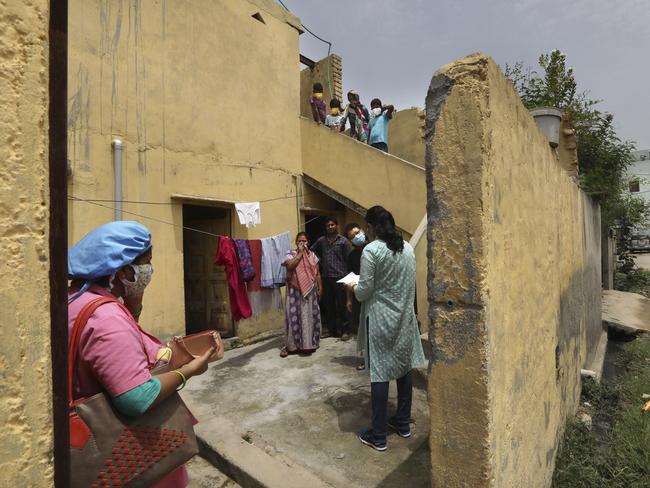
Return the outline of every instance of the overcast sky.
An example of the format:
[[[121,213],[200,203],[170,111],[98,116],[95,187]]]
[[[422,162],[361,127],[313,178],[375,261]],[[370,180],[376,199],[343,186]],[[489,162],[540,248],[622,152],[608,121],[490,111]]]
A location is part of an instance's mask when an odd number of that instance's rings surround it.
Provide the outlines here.
[[[650,149],[650,0],[327,0],[282,0],[299,17],[304,25],[333,44],[332,50],[343,57],[344,91],[356,89],[366,104],[376,96],[400,109],[422,105],[431,76],[441,65],[478,50],[491,56],[501,65],[521,61],[535,67],[539,54],[558,48],[567,54],[569,65],[574,67],[579,88],[590,91],[592,97],[604,100],[599,108],[614,114],[620,138],[636,141],[639,149]],[[306,33],[301,36],[301,53],[317,61],[327,54],[327,46]]]

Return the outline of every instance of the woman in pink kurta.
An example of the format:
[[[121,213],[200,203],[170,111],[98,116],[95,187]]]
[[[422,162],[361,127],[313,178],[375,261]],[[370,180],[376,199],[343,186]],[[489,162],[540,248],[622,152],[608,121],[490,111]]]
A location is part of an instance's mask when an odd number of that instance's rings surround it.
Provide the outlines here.
[[[126,415],[140,415],[176,391],[183,383],[182,377],[188,378],[206,371],[211,351],[176,370],[153,377],[150,371],[165,346],[154,337],[141,329],[134,318],[133,310],[138,316],[144,290],[151,278],[153,270],[151,263],[151,237],[148,230],[137,222],[120,221],[107,224],[95,229],[69,250],[68,261],[69,274],[73,280],[69,293],[68,315],[70,332],[78,315],[85,305],[99,297],[110,297],[116,300],[98,307],[90,317],[80,337],[75,374],[73,398],[89,397],[103,391],[107,393],[116,409]],[[184,488],[189,482],[186,469],[181,465],[156,484],[155,488]],[[121,299],[130,305],[131,310],[117,300]]]

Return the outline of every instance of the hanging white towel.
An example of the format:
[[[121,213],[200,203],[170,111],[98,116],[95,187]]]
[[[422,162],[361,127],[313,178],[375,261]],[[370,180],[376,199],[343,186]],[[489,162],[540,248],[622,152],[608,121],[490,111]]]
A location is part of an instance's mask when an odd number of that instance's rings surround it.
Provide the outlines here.
[[[261,217],[260,202],[249,202],[247,203],[235,203],[235,208],[241,225],[245,225],[249,228],[261,223]]]

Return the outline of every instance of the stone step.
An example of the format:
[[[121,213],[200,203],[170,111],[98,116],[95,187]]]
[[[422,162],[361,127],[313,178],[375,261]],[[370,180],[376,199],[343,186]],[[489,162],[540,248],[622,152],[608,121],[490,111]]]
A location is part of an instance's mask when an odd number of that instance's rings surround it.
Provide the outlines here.
[[[235,431],[225,425],[221,425],[215,430],[214,424],[199,423],[194,427],[199,441],[200,456],[237,483],[243,488],[332,488],[332,486],[290,460],[279,456],[271,456],[263,450],[245,439]]]
[[[190,483],[187,488],[241,488],[241,486],[227,476],[207,461],[199,456],[196,456],[186,464],[190,479]]]

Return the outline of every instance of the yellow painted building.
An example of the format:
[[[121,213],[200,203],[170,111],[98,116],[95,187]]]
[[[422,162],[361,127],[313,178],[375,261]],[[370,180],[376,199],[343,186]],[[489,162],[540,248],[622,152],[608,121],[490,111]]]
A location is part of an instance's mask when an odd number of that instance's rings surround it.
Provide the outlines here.
[[[301,158],[300,153],[298,43],[300,21],[270,0],[245,1],[127,2],[75,0],[70,2],[69,34],[69,138],[70,180],[69,243],[73,243],[97,225],[115,219],[114,139],[122,143],[122,219],[137,219],[149,227],[153,234],[155,275],[144,301],[143,323],[161,336],[182,332],[185,327],[186,300],[194,307],[192,319],[228,329],[229,315],[223,272],[212,267],[216,237],[181,229],[186,226],[215,234],[254,239],[289,231],[294,235],[300,223],[296,197],[300,189]],[[261,201],[262,224],[249,229],[239,224],[232,202]],[[256,320],[242,322],[237,333],[245,337],[255,334]]]
[[[305,228],[317,236],[324,215],[338,215],[342,227],[351,220],[362,222],[365,209],[379,202],[394,211],[407,238],[413,234],[425,211],[423,169],[313,125],[299,117],[314,78],[324,73],[331,74],[333,92],[341,94],[341,59],[333,55],[331,71],[321,61],[315,71],[300,71],[299,36],[302,30],[299,20],[271,0],[119,2],[96,0],[71,0],[69,26],[69,241],[71,245],[93,228],[116,218],[117,199],[123,201],[121,218],[139,220],[152,230],[154,241],[154,278],[145,296],[142,322],[160,337],[212,327],[244,339],[283,327],[282,310],[276,309],[232,325],[223,269],[212,265],[217,238],[182,227],[238,238],[256,239]],[[387,176],[409,194],[408,184],[417,185],[416,197],[408,206],[397,205],[398,199],[376,191],[357,206],[355,186],[368,179],[368,165],[380,158],[393,163]],[[249,229],[239,223],[233,203],[261,201],[261,225]],[[321,165],[333,178],[324,178],[333,194],[302,182],[303,168]],[[420,287],[422,307],[426,307],[424,280]],[[409,145],[404,134],[399,146]],[[116,166],[121,167],[121,178],[115,175]]]

